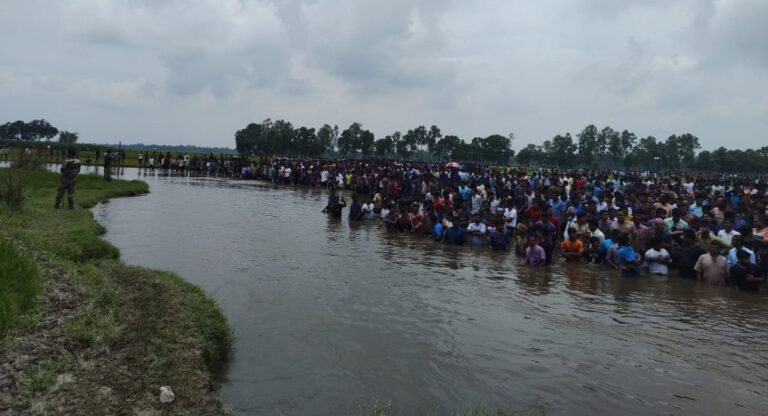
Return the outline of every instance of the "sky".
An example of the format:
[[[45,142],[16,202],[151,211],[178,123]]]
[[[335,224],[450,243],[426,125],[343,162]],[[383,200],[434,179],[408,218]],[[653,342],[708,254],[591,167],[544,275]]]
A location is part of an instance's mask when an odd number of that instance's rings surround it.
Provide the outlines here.
[[[344,128],[356,120],[379,137],[423,125],[438,125],[444,134],[457,134],[460,138],[515,133],[514,150],[568,132],[575,135],[589,123],[661,138],[689,132],[700,138],[703,149],[762,147],[768,142],[768,0],[386,0],[296,0],[274,1],[240,0],[1,0],[0,5],[0,122],[44,118],[60,129],[79,132],[81,142],[182,144],[234,147],[234,131],[267,118],[288,120],[296,126],[319,127],[326,123]]]

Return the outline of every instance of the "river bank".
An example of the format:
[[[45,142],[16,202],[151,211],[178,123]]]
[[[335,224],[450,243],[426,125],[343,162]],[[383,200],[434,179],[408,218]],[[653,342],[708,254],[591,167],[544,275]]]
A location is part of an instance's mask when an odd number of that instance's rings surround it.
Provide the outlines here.
[[[212,374],[228,360],[233,339],[229,325],[214,302],[199,288],[170,273],[129,266],[119,260],[119,249],[99,238],[106,230],[96,222],[88,209],[107,199],[142,194],[149,191],[147,184],[139,181],[115,181],[108,183],[94,175],[83,175],[78,179],[75,210],[54,210],[53,205],[58,175],[49,172],[2,169],[0,173],[0,184],[12,175],[25,190],[25,202],[19,211],[0,205],[4,262],[18,265],[25,272],[4,276],[4,289],[0,296],[0,306],[11,313],[0,315],[0,414],[227,414],[219,399],[218,386]],[[158,398],[161,386],[171,386],[176,396],[174,403],[162,404]],[[40,284],[18,284],[36,281]]]

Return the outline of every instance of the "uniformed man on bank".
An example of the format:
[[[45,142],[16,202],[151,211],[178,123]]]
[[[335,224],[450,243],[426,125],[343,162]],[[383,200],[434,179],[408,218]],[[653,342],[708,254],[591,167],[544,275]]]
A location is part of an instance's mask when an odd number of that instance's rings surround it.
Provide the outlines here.
[[[113,155],[113,151],[110,147],[104,154],[104,178],[107,182],[112,180],[112,169]]]
[[[68,158],[63,162],[60,170],[61,174],[61,181],[57,192],[55,208],[60,208],[65,191],[67,195],[68,209],[74,209],[74,197],[76,178],[79,175],[81,167],[81,162],[76,156],[76,151],[70,148],[67,152]]]

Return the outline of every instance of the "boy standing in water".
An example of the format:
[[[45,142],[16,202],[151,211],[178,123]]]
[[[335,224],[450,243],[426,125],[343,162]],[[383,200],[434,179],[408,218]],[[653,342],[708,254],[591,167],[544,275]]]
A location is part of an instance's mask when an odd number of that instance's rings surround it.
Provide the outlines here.
[[[528,246],[525,253],[525,261],[527,266],[533,267],[537,267],[542,266],[546,264],[546,255],[544,250],[538,243],[538,237],[535,235],[529,235],[528,238]]]

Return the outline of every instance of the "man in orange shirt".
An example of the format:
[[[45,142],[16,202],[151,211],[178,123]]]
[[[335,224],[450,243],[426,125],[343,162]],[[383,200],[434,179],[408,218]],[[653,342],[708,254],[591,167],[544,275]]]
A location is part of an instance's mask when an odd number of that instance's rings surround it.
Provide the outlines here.
[[[583,242],[579,239],[577,231],[572,227],[569,231],[569,236],[568,240],[563,241],[561,245],[562,254],[566,261],[570,261],[579,262],[583,254],[584,248]]]

